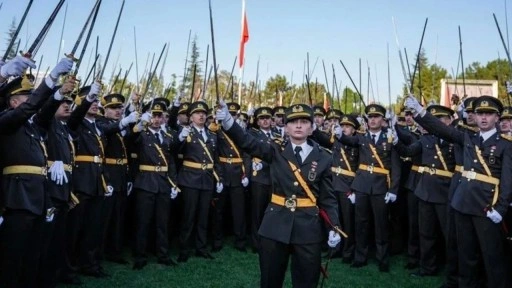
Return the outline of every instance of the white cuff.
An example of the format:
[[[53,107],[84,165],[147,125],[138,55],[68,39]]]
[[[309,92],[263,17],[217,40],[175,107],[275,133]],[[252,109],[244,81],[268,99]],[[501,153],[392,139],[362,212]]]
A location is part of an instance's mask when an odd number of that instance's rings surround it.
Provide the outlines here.
[[[45,83],[48,87],[53,89],[55,86],[55,82],[50,78],[52,77],[48,76],[45,79]]]
[[[222,126],[224,130],[228,130],[233,126],[234,122],[234,119],[230,114],[229,118],[228,118],[223,121],[222,122]]]
[[[60,101],[65,97],[60,93],[60,89],[58,89],[54,94],[54,96],[53,96],[55,100]]]

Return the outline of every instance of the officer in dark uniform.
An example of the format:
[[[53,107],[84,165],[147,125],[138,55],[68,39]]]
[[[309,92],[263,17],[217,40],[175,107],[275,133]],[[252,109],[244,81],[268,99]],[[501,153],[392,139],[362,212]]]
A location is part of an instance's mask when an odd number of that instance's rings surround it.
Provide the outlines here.
[[[481,96],[473,101],[476,122],[480,132],[459,131],[443,124],[424,110],[414,97],[408,97],[404,103],[419,115],[415,119],[421,126],[442,138],[459,146],[463,151],[464,164],[461,178],[451,201],[451,205],[455,210],[455,224],[457,232],[457,237],[459,264],[459,287],[478,287],[480,283],[478,270],[479,254],[483,258],[487,279],[487,287],[507,287],[510,283],[509,265],[507,257],[504,257],[505,250],[501,228],[502,215],[505,215],[510,203],[512,188],[512,144],[507,135],[501,134],[496,127],[500,115],[503,110],[503,105],[497,98],[490,96]]]
[[[359,158],[359,152],[357,148],[341,144],[334,136],[334,133],[324,133],[318,130],[314,130],[313,137],[323,146],[332,150],[333,164],[331,170],[333,173],[333,187],[338,200],[341,217],[342,228],[348,234],[348,238],[344,241],[342,255],[344,263],[351,263],[354,257],[355,243],[355,224],[354,213],[355,194],[350,187],[354,179],[357,170]],[[360,125],[355,117],[351,115],[343,115],[339,124],[344,134],[348,136],[354,136]]]
[[[249,126],[249,115],[245,112],[240,112],[238,115],[238,119],[240,123],[243,123],[243,126],[244,124],[247,129]]]
[[[73,186],[80,204],[70,211],[68,220],[71,224],[69,235],[71,239],[68,247],[71,264],[77,264],[84,275],[96,277],[105,277],[109,276],[100,265],[100,251],[105,224],[102,218],[105,198],[113,195],[114,190],[109,181],[109,176],[104,165],[106,141],[107,137],[116,133],[125,128],[119,122],[111,123],[96,122],[98,110],[98,94],[102,85],[96,82],[88,88],[82,90],[80,96],[75,99],[78,105],[69,118],[67,125],[74,135],[76,151],[73,179]],[[77,243],[79,233],[84,233]],[[74,247],[78,242],[80,247]]]
[[[429,276],[436,275],[438,271],[437,262],[437,254],[435,246],[440,238],[436,230],[437,226],[441,227],[442,238],[444,243],[447,227],[447,215],[448,191],[455,166],[454,151],[453,144],[447,142],[431,134],[426,134],[421,136],[419,140],[409,145],[405,145],[400,142],[396,146],[401,156],[410,157],[421,155],[421,165],[411,168],[420,175],[419,180],[414,191],[419,200],[419,204],[418,208],[419,214],[420,256],[420,270],[412,275],[417,276]],[[436,117],[446,125],[450,125],[454,111],[444,106],[438,105],[432,105],[426,110]]]
[[[275,106],[273,110],[273,120],[275,124],[275,125],[272,130],[275,133],[280,135],[280,138],[284,139],[285,137],[285,128],[284,119],[286,106]]]
[[[43,245],[43,252],[41,258],[41,265],[40,282],[43,287],[54,287],[58,280],[68,284],[81,285],[80,279],[69,270],[66,264],[67,257],[65,248],[66,242],[66,236],[67,232],[66,228],[68,212],[79,202],[76,197],[72,192],[72,169],[74,161],[74,145],[66,124],[71,112],[70,108],[73,102],[72,98],[68,96],[64,96],[52,121],[47,132],[47,138],[48,166],[50,167],[48,177],[52,180],[47,182],[47,189],[53,205],[56,208],[53,221],[45,223]],[[73,91],[75,83],[70,77],[67,81],[72,81],[67,85],[71,85]]]
[[[148,234],[152,218],[156,220],[156,252],[159,263],[168,266],[173,266],[177,264],[168,256],[168,224],[170,212],[170,200],[176,198],[179,191],[176,182],[177,177],[174,159],[170,156],[172,143],[175,139],[161,128],[163,112],[167,110],[165,103],[154,101],[149,113],[144,114],[141,122],[135,127],[135,131],[143,131],[134,135],[136,138],[135,143],[138,147],[139,163],[139,171],[134,184],[136,203],[136,237],[134,270],[141,270],[147,263],[146,249]]]
[[[270,168],[268,163],[257,157],[253,157],[252,160],[250,179],[251,183],[250,187],[251,199],[251,236],[253,251],[259,251],[259,237],[258,232],[266,209],[270,201],[272,191],[271,184]],[[272,109],[269,107],[260,107],[254,111],[254,117],[257,128],[252,128],[247,132],[257,139],[258,139],[262,142],[266,142],[270,143],[275,141],[279,142],[280,135],[274,134],[271,130],[271,125]]]
[[[340,124],[340,121],[343,114],[340,110],[336,109],[331,109],[327,112],[326,116],[326,120],[330,122],[330,127],[335,127],[335,126]]]
[[[217,146],[219,158],[219,167],[222,171],[223,176],[223,192],[219,194],[214,207],[215,212],[213,222],[213,230],[214,238],[212,252],[219,252],[223,248],[224,216],[226,203],[229,197],[231,205],[231,212],[233,227],[233,232],[235,237],[234,242],[235,249],[242,252],[246,252],[246,223],[245,218],[246,214],[245,210],[246,204],[245,188],[249,185],[249,180],[248,176],[250,159],[249,156],[240,149],[224,131],[220,130],[217,133]],[[229,111],[234,118],[238,118],[237,114],[240,108],[240,104],[233,102],[227,103]]]
[[[297,287],[316,287],[320,276],[321,254],[322,242],[325,238],[322,222],[318,217],[320,208],[328,215],[333,226],[329,234],[329,247],[335,247],[341,240],[341,236],[333,230],[339,231],[338,211],[336,198],[333,192],[331,167],[332,163],[331,156],[316,143],[307,139],[313,129],[313,111],[309,106],[302,104],[294,105],[286,109],[285,124],[286,133],[290,136],[290,142],[280,145],[260,140],[245,132],[238,126],[230,115],[225,104],[221,103],[221,109],[217,113],[217,119],[223,120],[222,126],[235,143],[252,155],[270,163],[270,169],[273,189],[271,201],[266,211],[259,231],[260,237],[260,254],[261,287],[282,287],[290,255],[292,259],[292,286]]]
[[[368,130],[366,134],[358,134],[354,136],[347,136],[342,134],[340,128],[335,131],[342,144],[359,147],[359,166],[354,180],[351,187],[355,193],[355,216],[356,248],[352,267],[358,268],[367,265],[368,247],[368,237],[369,217],[373,215],[375,228],[376,256],[381,272],[389,272],[389,244],[388,221],[388,204],[395,202],[397,195],[400,180],[401,166],[399,155],[393,146],[398,140],[390,129],[381,127],[386,110],[383,106],[376,104],[369,104],[365,109],[368,120]]]
[[[314,106],[313,108],[314,118],[314,122],[319,130],[323,130],[324,128],[324,123],[325,119],[326,111],[322,106]]]
[[[109,184],[113,187],[114,191],[112,197],[105,198],[103,220],[106,224],[104,234],[105,234],[104,245],[106,259],[112,262],[123,264],[129,263],[122,256],[123,241],[124,235],[125,215],[127,204],[127,189],[132,189],[132,183],[129,184],[128,173],[128,154],[124,138],[127,136],[129,129],[123,129],[107,136],[107,144],[105,147],[105,170],[109,177]],[[134,111],[122,119],[122,114],[125,97],[120,94],[108,94],[102,98],[102,105],[105,110],[105,115],[97,120],[98,126],[105,127],[114,124],[120,125],[124,128],[130,124],[136,122],[138,117],[138,112]]]
[[[169,111],[169,121],[168,126],[175,130],[179,132],[181,131],[180,127],[187,126],[189,123],[189,117],[187,113],[187,112],[189,108],[190,104],[189,102],[185,102],[181,103],[180,101],[180,97],[177,96],[173,101],[173,105]]]
[[[187,114],[190,118],[191,126],[182,128],[178,138],[181,143],[180,153],[183,154],[183,164],[178,174],[178,184],[182,192],[181,197],[183,197],[183,211],[180,236],[180,253],[178,258],[178,262],[187,262],[191,251],[189,243],[196,227],[195,242],[196,256],[208,259],[214,258],[207,250],[207,230],[209,210],[213,192],[221,193],[223,189],[222,179],[222,170],[218,167],[219,160],[217,142],[217,135],[207,129],[205,125],[208,108],[207,104],[201,101],[190,104]]]
[[[53,220],[55,209],[46,189],[47,177],[47,163],[46,132],[49,128],[50,124],[64,94],[70,92],[72,85],[66,85],[54,94],[54,86],[60,76],[69,72],[74,64],[70,59],[62,59],[35,91],[33,89],[32,76],[21,76],[28,67],[36,68],[31,59],[21,56],[17,56],[0,68],[0,82],[4,82],[8,77],[19,76],[3,87],[0,93],[9,106],[7,110],[0,112],[0,133],[2,137],[0,144],[0,166],[2,170],[2,194],[4,208],[1,240],[2,258],[0,281],[1,287],[35,287],[38,282],[38,269],[42,247],[43,225],[45,220],[49,222]],[[32,117],[40,108],[39,112]],[[53,94],[52,98],[48,99]]]

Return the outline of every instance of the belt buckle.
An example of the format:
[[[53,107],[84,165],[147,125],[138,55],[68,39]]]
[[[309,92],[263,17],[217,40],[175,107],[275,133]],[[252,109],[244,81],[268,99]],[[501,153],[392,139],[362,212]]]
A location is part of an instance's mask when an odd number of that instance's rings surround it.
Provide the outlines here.
[[[294,212],[297,206],[297,201],[295,195],[294,195],[290,198],[286,198],[284,205],[285,207],[289,209],[293,212]]]
[[[423,174],[425,171],[425,167],[421,166],[418,168],[418,173]]]
[[[367,171],[371,174],[373,174],[374,168],[373,164],[369,166],[368,165]]]
[[[341,174],[341,169],[342,171],[341,167],[336,167],[335,170],[336,175],[337,174]]]
[[[46,167],[41,167],[41,175],[46,176],[48,171],[48,168]]]
[[[430,175],[435,175],[436,173],[436,169],[434,168],[429,168],[429,171],[428,171]]]
[[[100,157],[98,156],[93,156],[93,162],[96,163],[100,163],[101,161],[100,162]]]
[[[201,168],[202,170],[206,170],[207,169],[207,165],[208,164],[205,163],[201,164]]]
[[[466,176],[467,179],[472,180],[476,179],[476,175],[477,173],[473,171],[467,171]]]
[[[160,166],[155,166],[155,172],[160,172],[162,167]]]
[[[123,159],[116,159],[116,164],[118,165],[122,165],[123,163]]]
[[[234,159],[231,158],[227,158],[227,162],[228,164],[232,164],[232,160]]]

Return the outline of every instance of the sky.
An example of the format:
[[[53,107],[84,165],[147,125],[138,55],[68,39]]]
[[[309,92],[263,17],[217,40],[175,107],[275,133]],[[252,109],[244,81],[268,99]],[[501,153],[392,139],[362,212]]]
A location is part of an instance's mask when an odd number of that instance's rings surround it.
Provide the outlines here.
[[[352,88],[351,83],[341,65],[340,60],[345,64],[355,82],[359,83],[359,58],[362,62],[362,93],[366,95],[368,67],[374,92],[369,97],[387,105],[388,98],[386,45],[390,46],[391,94],[393,99],[401,93],[403,78],[392,21],[394,16],[401,49],[406,48],[411,62],[417,52],[425,20],[428,16],[428,24],[423,45],[430,63],[435,63],[449,70],[456,70],[459,51],[458,26],[461,26],[464,64],[466,68],[472,62],[484,63],[506,55],[491,13],[496,13],[502,32],[506,34],[505,18],[512,5],[504,0],[413,0],[365,0],[353,1],[331,0],[246,0],[246,7],[250,38],[246,46],[244,82],[255,81],[258,57],[260,61],[260,79],[264,80],[277,74],[284,75],[295,84],[303,83],[304,63],[309,52],[311,71],[317,58],[318,62],[310,78],[325,83],[321,60],[325,61],[329,82],[332,78],[331,64],[335,65],[337,80]],[[149,54],[159,54],[165,42],[171,43],[163,77],[168,81],[172,72],[182,78],[189,31],[196,35],[201,57],[205,58],[207,45],[211,43],[208,4],[208,0],[126,0],[125,6],[104,78],[109,81],[115,62],[125,71],[133,61],[134,65],[128,78],[132,81],[136,79],[134,39],[134,26],[136,30],[139,78],[143,71]],[[48,66],[54,66],[59,58],[70,51],[95,0],[67,0],[34,59],[38,62],[43,54],[43,62],[38,64],[43,72]],[[234,59],[238,54],[240,40],[242,0],[211,0],[213,9],[217,62],[222,70],[230,70]],[[86,71],[97,34],[99,37],[99,54],[106,55],[122,0],[103,0],[91,41],[84,58],[81,71]],[[41,29],[59,0],[35,0],[20,35],[22,48],[29,46]],[[7,48],[5,35],[14,16],[19,21],[29,0],[3,1],[3,6],[0,13],[0,32],[4,35],[0,44],[0,52]],[[60,40],[67,4],[67,17],[63,32],[63,44]],[[62,48],[59,56],[58,51],[60,43]]]

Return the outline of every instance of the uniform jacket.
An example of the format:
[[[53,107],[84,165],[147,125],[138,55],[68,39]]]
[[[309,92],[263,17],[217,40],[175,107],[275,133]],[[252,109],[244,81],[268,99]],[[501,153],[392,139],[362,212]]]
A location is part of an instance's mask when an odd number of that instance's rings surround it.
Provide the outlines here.
[[[389,143],[387,135],[387,129],[382,129],[380,136],[375,145],[373,142],[370,133],[360,134],[353,136],[342,135],[339,141],[343,144],[355,147],[359,147],[359,163],[370,166],[380,167],[379,163],[371,151],[370,144],[374,146],[385,168],[390,171],[390,187],[389,189],[386,175],[378,173],[370,173],[369,171],[358,169],[356,172],[356,176],[352,184],[351,188],[356,191],[369,194],[376,195],[386,194],[386,192],[397,194],[400,182],[401,168],[401,162],[398,154],[392,143]]]
[[[259,183],[265,185],[271,185],[270,167],[269,164],[261,159],[253,157],[251,163],[250,167],[251,171],[250,176],[251,174],[251,182]],[[280,137],[280,135],[269,132],[276,138],[273,140],[266,135],[261,129],[252,128],[247,132],[250,134],[261,142],[270,143],[276,141],[276,143],[280,143],[280,140],[276,137]],[[256,172],[252,170],[252,161],[256,162],[260,162],[262,165],[262,169]]]
[[[501,215],[505,215],[511,200],[512,186],[512,142],[503,138],[499,131],[482,143],[480,143],[480,133],[466,130],[460,131],[453,127],[445,125],[427,112],[424,117],[416,117],[419,124],[426,129],[439,137],[455,144],[459,146],[463,152],[464,171],[472,171],[482,174],[487,175],[482,164],[478,159],[476,152],[475,146],[479,148],[484,161],[490,170],[492,177],[500,179],[498,199],[493,208]],[[495,190],[495,185],[476,180],[469,180],[462,176],[454,193],[451,204],[454,209],[462,213],[485,217],[486,211],[491,204]]]
[[[421,135],[420,139],[409,145],[405,145],[400,141],[396,146],[401,156],[410,157],[421,155],[421,160],[420,165],[432,169],[423,173],[417,173],[419,180],[414,191],[415,195],[420,199],[427,202],[439,204],[446,204],[448,200],[448,192],[451,180],[451,177],[447,177],[434,174],[435,169],[438,169],[453,172],[455,166],[454,149],[454,145],[446,141],[442,141],[437,137],[431,134]],[[436,144],[441,152],[442,158],[438,155]],[[447,168],[444,168],[442,161],[443,160]]]
[[[125,141],[125,137],[128,132],[128,128],[109,135],[107,135],[107,144],[105,147],[105,158],[112,159],[116,159],[116,164],[109,164],[105,163],[105,170],[109,178],[109,183],[114,189],[114,191],[126,191],[128,179],[128,164],[124,164],[123,160],[128,160],[128,153]],[[106,118],[101,118],[96,121],[100,127],[108,127],[114,125],[119,125],[119,121]]]
[[[203,130],[207,133],[207,141],[205,141],[196,128],[192,127],[189,136],[181,143],[180,152],[183,156],[183,161],[189,161],[201,164],[212,164],[211,160],[208,156],[200,142],[201,140],[205,144],[213,160],[214,169],[222,182],[223,176],[222,171],[219,167],[217,140],[217,135],[207,129]],[[212,169],[200,169],[187,167],[183,164],[178,174],[178,181],[179,185],[190,188],[205,190],[212,190],[216,183]]]
[[[321,145],[326,148],[331,150],[332,154],[333,164],[333,169],[341,169],[356,172],[358,168],[359,154],[358,148],[342,144],[334,137],[330,134],[317,129],[312,133],[313,138]],[[351,191],[350,187],[355,177],[348,176],[340,173],[333,172],[333,186],[335,191],[347,193]]]
[[[159,131],[162,143],[157,140],[155,135],[150,129],[146,128],[142,132],[134,134],[135,138],[134,143],[137,149],[138,159],[139,165],[158,166],[167,166],[168,170],[167,172],[161,172],[139,171],[136,176],[134,184],[134,188],[153,193],[170,193],[173,186],[171,182],[175,185],[177,179],[175,162],[173,157],[171,157],[171,147],[175,141],[178,141],[169,134],[162,130]]]
[[[242,187],[241,181],[243,177],[249,177],[251,159],[250,159],[249,155],[239,148],[236,144],[232,145],[228,139],[229,136],[220,129],[217,134],[217,143],[218,153],[219,157],[228,158],[241,158],[243,162],[241,163],[227,163],[219,161],[219,168],[224,176],[223,179],[223,185],[226,187]]]
[[[21,105],[15,109],[10,109],[1,113],[0,120],[0,127],[2,127],[2,139],[0,143],[0,168],[16,165],[24,165],[41,167],[41,175],[31,174],[18,174],[2,175],[3,205],[7,208],[25,210],[37,215],[41,215],[49,208],[53,206],[46,190],[47,179],[44,173],[47,165],[46,136],[46,131],[60,103],[52,98],[46,101],[40,111],[29,121],[33,108],[41,104],[42,99],[47,99],[54,91],[43,82],[28,100],[37,104]]]
[[[301,165],[298,164],[293,151],[291,142],[282,145],[272,142],[261,141],[245,131],[235,123],[227,132],[233,141],[253,157],[257,157],[270,164],[270,173],[272,181],[272,193],[288,198],[295,194],[297,198],[307,198],[307,194],[298,183],[288,162],[289,161],[298,167],[304,179],[316,198],[317,207],[310,207],[298,208],[293,212],[288,208],[270,202],[266,210],[259,231],[259,235],[284,243],[300,244],[319,243],[325,239],[323,223],[319,216],[319,208],[325,210],[334,225],[339,225],[338,206],[336,198],[333,192],[331,168],[332,164],[331,155],[313,141],[309,139],[308,144],[312,145],[313,149]]]
[[[50,161],[61,161],[66,165],[71,165],[73,168],[74,160],[74,147],[73,140],[69,132],[66,124],[59,120],[53,118],[48,133],[47,141],[48,159]],[[72,172],[65,171],[69,182],[58,185],[53,181],[48,181],[48,192],[52,199],[56,199],[62,202],[68,202],[72,188]],[[52,175],[48,174],[48,178]]]

